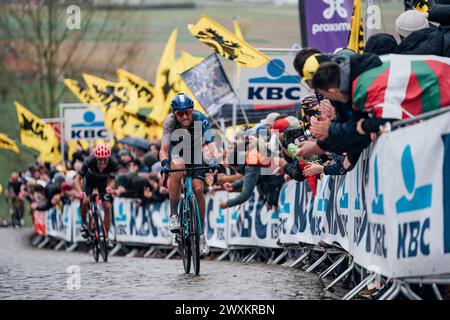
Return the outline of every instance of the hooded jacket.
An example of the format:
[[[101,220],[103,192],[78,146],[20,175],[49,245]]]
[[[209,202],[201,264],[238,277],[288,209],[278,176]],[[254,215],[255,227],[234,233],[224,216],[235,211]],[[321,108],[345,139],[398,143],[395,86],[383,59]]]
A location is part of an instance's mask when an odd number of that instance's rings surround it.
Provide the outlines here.
[[[365,54],[361,55],[354,55],[349,58],[339,57],[341,58],[334,60],[340,64],[340,91],[349,96],[349,101],[345,103],[334,101],[332,103],[336,110],[336,120],[332,122],[328,132],[329,137],[324,140],[318,140],[317,143],[320,148],[324,150],[339,153],[355,150],[362,150],[370,144],[371,140],[369,135],[359,135],[356,130],[356,122],[363,117],[368,117],[364,113],[353,110],[352,105],[352,92],[351,83],[362,73],[376,67],[380,66],[382,62],[378,56],[374,54]]]
[[[420,30],[419,30],[412,33],[401,42],[396,53],[400,54],[419,55],[434,55],[450,57],[450,27],[432,27]]]

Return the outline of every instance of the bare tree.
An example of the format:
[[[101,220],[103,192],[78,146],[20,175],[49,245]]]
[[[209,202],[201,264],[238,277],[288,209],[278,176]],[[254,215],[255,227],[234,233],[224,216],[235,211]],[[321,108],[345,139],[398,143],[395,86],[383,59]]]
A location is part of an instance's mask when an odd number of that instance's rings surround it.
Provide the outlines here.
[[[120,66],[123,61],[128,61],[136,56],[137,47],[139,39],[123,45],[122,39],[128,35],[120,31],[127,20],[122,18],[122,24],[112,30],[114,10],[99,10],[89,1],[33,0],[0,1],[0,93],[3,97],[8,95],[23,102],[26,106],[33,105],[40,111],[40,115],[44,117],[51,117],[57,115],[58,105],[67,91],[61,84],[65,77],[81,77],[81,72],[92,71],[101,76],[106,73],[112,72],[111,68]],[[74,28],[70,24],[78,18],[73,16],[80,13],[79,26]],[[81,10],[71,11],[69,6],[75,5]],[[95,65],[95,70],[86,69],[88,65]],[[101,62],[97,62],[100,50],[102,53]],[[106,42],[108,46],[107,50],[102,50]],[[91,63],[91,59],[96,59],[96,63]]]

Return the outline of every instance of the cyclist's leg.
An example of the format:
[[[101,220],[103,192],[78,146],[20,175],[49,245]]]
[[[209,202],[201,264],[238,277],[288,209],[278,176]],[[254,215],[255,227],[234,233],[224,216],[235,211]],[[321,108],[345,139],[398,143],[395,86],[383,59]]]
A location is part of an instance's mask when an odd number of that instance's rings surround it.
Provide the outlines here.
[[[109,196],[106,194],[99,193],[102,200],[102,204],[104,212],[104,223],[106,231],[106,237],[108,237],[111,221],[111,202]]]
[[[169,195],[171,210],[171,216],[177,216],[178,204],[180,198],[181,192],[181,180],[183,176],[183,172],[175,172],[171,173],[169,189]],[[171,169],[185,169],[185,164],[183,158],[176,158],[171,161]]]
[[[90,203],[89,202],[89,197],[92,193],[94,188],[92,186],[88,186],[84,181],[83,190],[85,192],[86,196],[85,198],[81,200],[80,207],[80,213],[82,221],[82,225],[86,227],[88,223],[86,218]]]
[[[89,198],[87,197],[83,199],[82,200],[80,206],[80,212],[82,220],[82,224],[87,224],[86,218],[89,207]]]
[[[198,203],[199,211],[201,218],[200,224],[201,222],[201,225],[203,220],[204,222],[205,208],[204,185],[204,181],[201,179],[195,178],[197,179],[193,179],[193,190]]]

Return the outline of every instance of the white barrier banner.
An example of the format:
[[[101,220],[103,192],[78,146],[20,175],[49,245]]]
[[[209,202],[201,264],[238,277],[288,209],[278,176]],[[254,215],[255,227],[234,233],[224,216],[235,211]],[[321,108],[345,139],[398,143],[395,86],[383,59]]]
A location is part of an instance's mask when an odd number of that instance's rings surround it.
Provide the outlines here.
[[[214,247],[225,249],[228,247],[228,217],[227,219],[228,209],[222,210],[219,205],[222,199],[227,200],[227,192],[223,191],[218,191],[214,195],[208,194],[205,199],[206,205],[206,209],[205,220],[203,226],[204,230],[203,231],[206,236],[208,245]]]
[[[320,235],[321,231],[319,227],[321,224],[321,218],[314,217],[313,212],[314,198],[307,182],[298,182],[294,180],[291,180],[283,186],[280,193],[279,202],[280,236],[280,242],[283,244],[300,244],[298,243],[316,244],[320,239]]]
[[[278,248],[279,230],[279,216],[275,213],[273,209],[269,210],[264,206],[263,200],[260,196],[258,191],[255,189],[249,199],[242,205],[228,209],[229,213],[229,236],[228,241],[229,245],[254,246],[258,246],[272,248]],[[236,193],[230,193],[228,198],[233,198],[239,194]]]
[[[70,242],[72,241],[72,221],[70,212],[72,205],[64,205],[60,208],[54,207],[47,211],[46,220],[46,234],[53,237]]]
[[[264,200],[261,196],[257,190],[255,190],[255,215],[254,213],[255,220],[254,227],[252,230],[252,237],[256,239],[256,245],[260,247],[273,248],[277,248],[281,246],[278,244],[279,236],[280,222],[279,218],[279,214],[275,212],[273,208],[269,210],[264,204]]]
[[[168,202],[159,203],[148,206],[142,206],[133,199],[121,198],[114,198],[114,214],[116,237],[117,241],[121,242],[155,244],[162,244],[171,245],[171,239],[169,236],[168,225],[169,213]]]
[[[256,189],[247,201],[242,204],[242,205],[234,207],[228,209],[229,217],[229,232],[228,241],[229,245],[255,246],[256,242],[252,235],[252,230],[254,222],[255,204],[255,197]],[[229,193],[229,199],[236,197],[239,193]]]
[[[377,270],[384,275],[391,277],[420,276],[436,274],[450,273],[450,114],[448,113],[421,123],[391,132],[380,137],[372,153],[369,166],[369,177],[366,190],[367,223],[362,232],[362,241],[351,249],[356,261],[368,269]]]
[[[348,251],[350,247],[350,239],[351,223],[350,219],[352,211],[354,207],[356,196],[356,191],[353,187],[355,183],[356,170],[342,176],[324,176],[321,181],[318,181],[317,193],[317,200],[315,203],[313,216],[317,217],[321,217],[321,240],[329,244],[336,243]]]

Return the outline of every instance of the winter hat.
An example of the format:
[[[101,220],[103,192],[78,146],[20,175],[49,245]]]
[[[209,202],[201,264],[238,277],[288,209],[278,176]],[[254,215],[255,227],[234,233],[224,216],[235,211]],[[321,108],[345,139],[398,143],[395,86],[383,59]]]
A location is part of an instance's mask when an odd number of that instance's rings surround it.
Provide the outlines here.
[[[404,38],[405,38],[413,32],[416,31],[428,28],[429,24],[428,20],[423,14],[416,10],[407,10],[398,16],[395,22],[395,29],[398,34]]]
[[[365,46],[364,53],[371,53],[375,54],[380,55],[390,54],[396,52],[397,48],[398,48],[398,44],[395,38],[391,34],[383,33],[378,33],[370,36]]]
[[[284,132],[285,129],[290,126],[290,124],[288,120],[284,119],[277,119],[274,124],[272,129],[272,133],[276,131],[277,129],[280,133]]]

